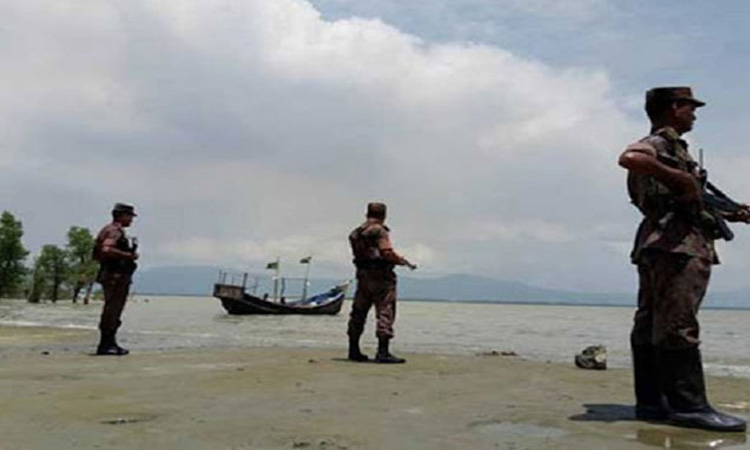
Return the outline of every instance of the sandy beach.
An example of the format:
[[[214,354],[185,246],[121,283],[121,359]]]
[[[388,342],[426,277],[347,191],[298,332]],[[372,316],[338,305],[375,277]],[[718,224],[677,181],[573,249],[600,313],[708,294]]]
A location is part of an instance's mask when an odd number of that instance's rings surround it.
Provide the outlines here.
[[[354,364],[344,360],[342,350],[261,348],[239,349],[199,349],[137,352],[126,357],[91,357],[97,333],[87,330],[2,326],[0,330],[0,449],[460,449],[531,449],[748,448],[745,433],[718,434],[633,421],[630,373],[626,370],[584,371],[567,364],[528,361],[520,357],[486,354],[469,355],[407,354],[407,365]],[[709,378],[709,392],[715,405],[746,418],[750,415],[750,380],[738,378]]]

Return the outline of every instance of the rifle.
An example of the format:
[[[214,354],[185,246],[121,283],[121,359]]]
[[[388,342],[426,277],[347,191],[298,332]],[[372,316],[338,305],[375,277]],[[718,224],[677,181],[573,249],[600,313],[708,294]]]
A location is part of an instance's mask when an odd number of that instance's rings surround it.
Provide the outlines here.
[[[135,260],[122,260],[121,263],[125,270],[125,272],[131,275],[135,272],[138,266]],[[138,241],[137,237],[133,236],[130,239],[130,252],[134,254],[137,252],[138,246]]]
[[[742,205],[728,197],[724,192],[708,181],[708,174],[703,165],[703,149],[699,149],[699,160],[698,167],[699,181],[701,185],[702,191],[703,214],[709,215],[708,223],[709,227],[709,231],[714,239],[723,239],[730,242],[734,237],[734,234],[729,227],[725,218],[728,215],[733,215],[744,209]]]

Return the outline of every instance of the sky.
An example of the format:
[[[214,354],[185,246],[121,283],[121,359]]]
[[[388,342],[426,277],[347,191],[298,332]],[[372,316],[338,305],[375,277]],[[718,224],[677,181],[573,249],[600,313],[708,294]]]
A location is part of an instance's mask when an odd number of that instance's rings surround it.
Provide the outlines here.
[[[0,210],[8,210],[23,222],[26,246],[35,253],[43,244],[63,244],[69,226],[85,226],[95,232],[107,222],[114,201],[134,203],[139,215],[131,231],[140,241],[143,266],[211,265],[257,272],[279,256],[288,275],[304,272],[297,260],[313,254],[313,276],[348,276],[352,271],[346,235],[363,220],[367,201],[387,202],[394,246],[419,266],[419,276],[468,273],[552,288],[591,292],[634,291],[637,277],[628,255],[639,216],[625,194],[625,173],[615,162],[623,147],[647,134],[648,124],[642,109],[645,89],[660,85],[690,85],[707,106],[699,111],[695,130],[686,136],[693,149],[704,148],[711,180],[740,201],[750,201],[750,156],[741,136],[750,119],[745,79],[750,68],[750,35],[743,22],[750,14],[750,3],[736,0],[717,3],[693,0],[635,1],[605,0],[249,0],[223,1],[5,0],[0,3],[0,58],[4,63],[0,99]],[[714,273],[713,290],[748,288],[750,229],[735,224],[736,241],[718,246],[723,263]]]

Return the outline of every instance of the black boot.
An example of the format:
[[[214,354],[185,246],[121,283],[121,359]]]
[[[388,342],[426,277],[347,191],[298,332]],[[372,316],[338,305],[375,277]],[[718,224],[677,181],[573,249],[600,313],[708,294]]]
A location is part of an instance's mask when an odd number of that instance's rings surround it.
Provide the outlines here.
[[[117,345],[115,336],[116,332],[112,331],[108,331],[102,330],[101,335],[100,342],[97,348],[96,355],[112,355],[117,356],[126,355],[130,352],[126,349],[122,348]]]
[[[113,332],[106,330],[100,330],[100,341],[97,348],[96,355],[110,355],[114,348],[112,342],[113,338]]]
[[[739,418],[719,412],[712,408],[707,401],[700,350],[696,347],[682,350],[659,350],[661,368],[663,375],[663,382],[662,389],[666,396],[670,407],[669,420],[676,425],[687,427],[718,431],[745,431],[747,422]]]
[[[397,357],[393,355],[389,352],[389,338],[379,338],[378,351],[375,360],[376,363],[382,363],[397,364],[404,363],[407,361],[405,359]]]
[[[352,361],[359,362],[365,362],[369,360],[368,356],[362,353],[360,349],[359,342],[359,337],[355,337],[349,336],[349,344],[348,359]]]
[[[115,349],[116,349],[117,355],[127,355],[129,354],[129,350],[120,346],[119,345],[116,340],[116,331],[115,331],[112,336],[112,342]]]
[[[668,417],[668,409],[663,395],[660,388],[660,383],[661,377],[659,373],[659,368],[656,359],[656,352],[654,347],[650,344],[642,345],[636,345],[631,342],[631,347],[634,381],[636,403],[635,408],[635,416],[637,420],[654,421],[666,420]]]

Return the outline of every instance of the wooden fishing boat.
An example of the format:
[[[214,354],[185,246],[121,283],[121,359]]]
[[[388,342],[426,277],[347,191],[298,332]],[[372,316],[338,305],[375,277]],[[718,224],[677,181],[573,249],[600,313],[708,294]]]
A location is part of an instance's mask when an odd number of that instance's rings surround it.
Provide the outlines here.
[[[228,283],[220,277],[220,282],[214,284],[213,296],[219,299],[227,313],[234,315],[264,314],[268,315],[273,314],[277,315],[286,314],[315,315],[334,315],[340,312],[350,282],[348,281],[340,284],[323,293],[309,297],[304,297],[294,300],[286,300],[282,297],[278,298],[271,298],[266,295],[262,298],[247,292],[245,287],[247,276],[243,277],[243,285]]]

